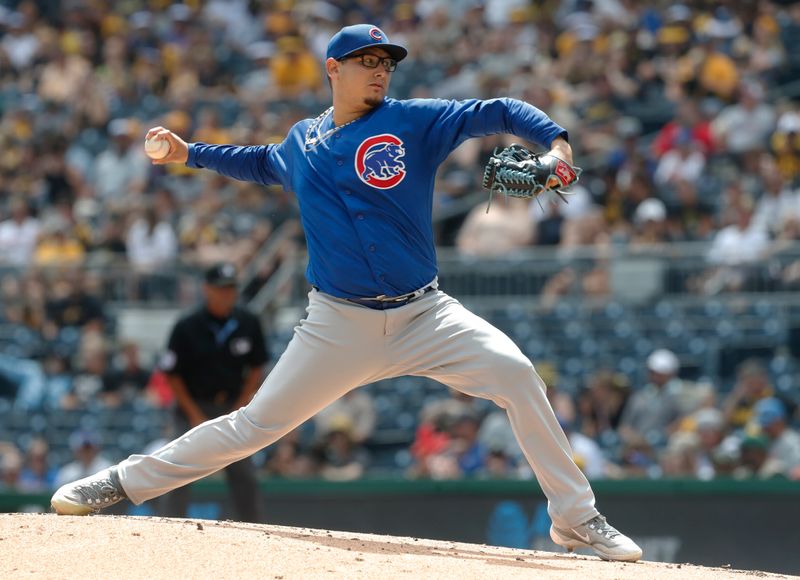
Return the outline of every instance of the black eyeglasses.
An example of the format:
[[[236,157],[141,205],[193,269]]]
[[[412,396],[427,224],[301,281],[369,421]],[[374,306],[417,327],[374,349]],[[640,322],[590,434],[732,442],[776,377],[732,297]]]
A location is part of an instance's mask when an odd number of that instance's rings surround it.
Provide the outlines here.
[[[378,67],[379,64],[382,64],[387,72],[395,72],[398,63],[395,59],[387,57],[381,57],[367,53],[365,54],[349,55],[336,60],[343,61],[349,59],[360,58],[360,62],[364,67],[373,69]]]

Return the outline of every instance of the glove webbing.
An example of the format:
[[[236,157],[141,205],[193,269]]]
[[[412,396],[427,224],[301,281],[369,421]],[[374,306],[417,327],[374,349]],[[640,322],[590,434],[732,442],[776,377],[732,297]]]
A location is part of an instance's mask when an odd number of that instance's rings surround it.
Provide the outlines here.
[[[547,189],[544,185],[537,182],[536,177],[527,171],[506,166],[507,162],[517,163],[536,157],[529,150],[517,144],[513,144],[507,148],[495,148],[493,155],[489,159],[484,171],[482,186],[490,190],[486,213],[488,213],[492,203],[494,192],[503,193],[507,201],[508,196],[527,198],[535,197],[541,208],[543,208],[538,196]],[[569,193],[556,189],[552,189],[565,203],[569,203],[565,195]],[[511,183],[521,187],[508,187],[502,182]],[[492,187],[487,186],[492,182]]]

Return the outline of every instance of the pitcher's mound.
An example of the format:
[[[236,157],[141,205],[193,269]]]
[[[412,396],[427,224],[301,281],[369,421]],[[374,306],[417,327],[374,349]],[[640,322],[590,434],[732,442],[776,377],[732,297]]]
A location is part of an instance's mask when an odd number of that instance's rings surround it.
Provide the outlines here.
[[[707,578],[711,579],[786,578],[780,575],[684,565],[641,562],[634,564],[611,563],[590,557],[408,538],[219,521],[117,516],[68,517],[51,514],[0,514],[0,578],[150,579],[219,578],[296,579],[300,578],[477,580],[526,578],[549,579],[582,578],[622,580]]]

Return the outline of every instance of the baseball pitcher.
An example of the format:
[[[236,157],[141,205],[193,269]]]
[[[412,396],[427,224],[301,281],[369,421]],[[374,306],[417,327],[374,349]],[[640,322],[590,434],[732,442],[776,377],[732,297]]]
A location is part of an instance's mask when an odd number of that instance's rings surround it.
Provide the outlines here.
[[[325,65],[332,89],[332,106],[315,118],[296,123],[281,144],[262,146],[189,144],[164,127],[154,127],[146,138],[169,142],[169,154],[154,163],[183,163],[194,168],[205,168],[235,179],[282,186],[297,195],[309,253],[307,278],[311,286],[306,318],[300,322],[285,352],[249,404],[229,414],[204,422],[150,455],[134,455],[107,470],[59,489],[52,498],[53,509],[62,514],[86,514],[127,498],[136,505],[204,477],[267,446],[352,389],[382,379],[404,375],[427,376],[470,395],[490,399],[508,412],[514,432],[548,499],[552,540],[568,549],[589,547],[606,560],[637,561],[642,549],[600,516],[590,484],[573,461],[571,450],[545,395],[546,387],[531,362],[509,338],[438,288],[436,256],[432,232],[432,193],[437,166],[467,138],[507,132],[541,145],[548,153],[536,156],[518,146],[492,156],[483,184],[494,193],[530,197],[567,187],[578,178],[565,131],[532,105],[511,99],[453,101],[417,99],[401,101],[386,97],[392,75],[408,50],[392,43],[377,26],[362,24],[343,28],[329,42]]]

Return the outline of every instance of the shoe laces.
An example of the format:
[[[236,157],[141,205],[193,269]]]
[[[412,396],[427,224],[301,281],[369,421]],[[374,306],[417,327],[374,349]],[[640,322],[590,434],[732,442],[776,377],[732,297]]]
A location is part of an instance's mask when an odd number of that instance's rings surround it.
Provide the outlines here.
[[[81,495],[89,505],[97,505],[114,502],[121,500],[122,496],[118,489],[110,478],[102,478],[104,479],[92,481],[76,487],[75,492]]]
[[[610,540],[612,540],[621,534],[614,527],[607,523],[607,522],[603,516],[596,516],[596,517],[588,521],[585,525],[594,531]]]

